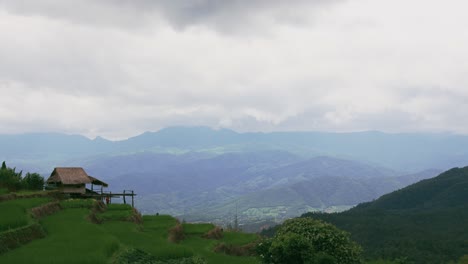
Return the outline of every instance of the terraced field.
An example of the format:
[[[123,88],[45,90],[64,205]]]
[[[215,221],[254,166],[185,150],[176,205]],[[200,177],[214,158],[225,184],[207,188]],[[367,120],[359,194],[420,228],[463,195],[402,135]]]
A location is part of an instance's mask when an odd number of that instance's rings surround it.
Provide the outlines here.
[[[215,253],[214,248],[221,243],[231,245],[241,245],[251,243],[257,239],[257,235],[232,232],[224,232],[224,237],[218,240],[203,238],[204,234],[215,227],[210,224],[182,224],[184,239],[178,243],[168,241],[169,230],[179,224],[175,218],[165,215],[144,216],[139,218],[131,207],[126,205],[110,205],[103,210],[96,210],[95,202],[91,200],[66,200],[60,202],[62,210],[40,219],[34,219],[28,211],[32,208],[50,202],[50,198],[29,198],[0,202],[0,209],[2,216],[0,220],[0,236],[4,233],[34,222],[39,223],[45,233],[45,237],[33,240],[21,246],[0,254],[0,263],[128,263],[142,261],[146,263],[259,263],[255,257],[243,256],[232,256],[222,253]]]

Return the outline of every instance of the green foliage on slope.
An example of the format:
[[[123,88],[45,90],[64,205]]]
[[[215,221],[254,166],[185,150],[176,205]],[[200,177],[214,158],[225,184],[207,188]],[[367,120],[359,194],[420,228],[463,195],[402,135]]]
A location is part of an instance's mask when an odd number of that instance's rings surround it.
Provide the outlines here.
[[[42,190],[44,183],[44,178],[37,173],[27,173],[23,179],[22,175],[22,171],[16,173],[16,168],[11,168],[6,165],[5,161],[3,161],[0,170],[0,194],[13,191],[24,190]]]
[[[330,224],[321,221],[308,218],[296,218],[285,221],[278,229],[273,238],[264,240],[258,247],[258,251],[264,263],[288,263],[292,264],[313,263],[340,263],[345,264],[356,263],[360,263],[361,248],[355,243],[349,239],[349,234],[341,230]]]
[[[379,258],[403,260],[407,263],[446,263],[457,260],[467,253],[468,239],[468,167],[452,169],[432,179],[425,180],[400,190],[381,197],[373,202],[362,204],[348,211],[337,214],[329,214],[309,213],[304,216],[321,219],[331,223],[351,233],[353,238],[364,247],[366,257],[375,259]]]

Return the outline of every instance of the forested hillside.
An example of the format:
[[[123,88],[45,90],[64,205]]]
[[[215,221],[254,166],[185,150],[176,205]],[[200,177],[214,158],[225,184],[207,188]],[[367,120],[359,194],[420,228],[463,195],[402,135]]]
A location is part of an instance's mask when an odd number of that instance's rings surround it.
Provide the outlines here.
[[[353,239],[362,245],[367,258],[405,259],[414,263],[446,263],[457,260],[468,253],[468,167],[451,169],[432,179],[424,180],[402,189],[383,196],[375,201],[361,204],[354,208],[345,212],[334,214],[308,213],[302,216],[321,219],[331,223],[351,233]]]

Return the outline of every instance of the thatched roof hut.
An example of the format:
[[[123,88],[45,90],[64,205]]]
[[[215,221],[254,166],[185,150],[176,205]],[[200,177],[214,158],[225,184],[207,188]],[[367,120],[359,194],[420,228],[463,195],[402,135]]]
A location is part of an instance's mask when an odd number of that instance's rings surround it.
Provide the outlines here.
[[[88,175],[83,168],[77,167],[59,167],[55,168],[46,182],[49,185],[53,185],[63,193],[74,194],[86,194],[86,184],[96,185],[100,185],[103,187],[108,187],[108,184]]]

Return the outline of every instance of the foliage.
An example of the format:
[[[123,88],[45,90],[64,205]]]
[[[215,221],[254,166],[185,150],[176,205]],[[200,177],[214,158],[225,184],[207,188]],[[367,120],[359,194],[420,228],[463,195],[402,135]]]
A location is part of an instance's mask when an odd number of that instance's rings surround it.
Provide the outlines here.
[[[185,238],[184,230],[182,224],[178,223],[178,224],[170,229],[169,232],[168,240],[171,242],[175,243],[179,243],[181,241]]]
[[[9,190],[8,189],[4,187],[0,187],[0,195],[9,193]]]
[[[204,238],[210,239],[214,239],[218,240],[223,238],[223,229],[219,227],[215,227],[203,235]]]
[[[22,176],[22,171],[16,173],[16,168],[8,168],[4,160],[0,169],[0,194],[5,193],[5,189],[9,191],[9,192],[16,191],[23,189],[30,190],[42,190],[44,183],[44,178],[37,173],[27,173],[23,179]]]
[[[285,221],[278,229],[275,236],[271,239],[267,239],[258,245],[257,250],[264,264],[265,263],[289,263],[293,264],[308,263],[360,263],[361,248],[349,239],[349,234],[341,230],[330,224],[317,220],[309,218],[296,218]]]
[[[27,190],[42,190],[44,185],[44,178],[37,173],[30,173],[28,172],[22,180],[22,187]]]
[[[468,247],[468,205],[467,193],[468,187],[468,167],[459,169],[452,169],[435,178],[422,181],[403,189],[384,196],[373,202],[362,204],[348,211],[337,214],[310,213],[303,215],[329,222],[351,233],[353,239],[363,245],[366,259],[377,259],[382,258],[395,261],[397,263],[446,263],[457,260],[465,254]]]
[[[0,187],[2,187],[6,188],[10,191],[15,191],[20,189],[21,187],[21,178],[22,172],[17,173],[15,168],[11,168],[7,167],[5,162],[4,160],[0,169]]]

